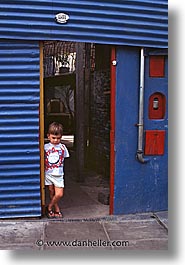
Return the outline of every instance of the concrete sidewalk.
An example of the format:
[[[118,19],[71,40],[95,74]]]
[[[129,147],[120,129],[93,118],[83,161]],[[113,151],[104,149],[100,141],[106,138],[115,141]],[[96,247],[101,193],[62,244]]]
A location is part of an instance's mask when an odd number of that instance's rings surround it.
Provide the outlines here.
[[[136,214],[132,215],[116,216],[109,216],[93,219],[65,219],[60,220],[56,219],[24,220],[8,220],[0,221],[0,250],[27,250],[31,249],[36,250],[83,249],[103,249],[112,250],[116,249],[127,250],[168,250],[168,219],[167,212],[160,212],[158,213]]]

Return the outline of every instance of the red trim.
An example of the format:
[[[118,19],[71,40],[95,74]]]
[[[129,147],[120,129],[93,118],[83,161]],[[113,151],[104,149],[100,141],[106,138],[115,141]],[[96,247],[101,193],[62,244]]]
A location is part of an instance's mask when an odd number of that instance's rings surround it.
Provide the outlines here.
[[[110,141],[110,208],[109,213],[112,214],[113,214],[114,210],[114,182],[115,164],[115,147],[114,149],[115,143],[115,103],[116,85],[116,67],[113,63],[114,59],[116,62],[116,51],[115,47],[112,47],[111,54],[111,111],[110,116],[111,114],[111,122]]]

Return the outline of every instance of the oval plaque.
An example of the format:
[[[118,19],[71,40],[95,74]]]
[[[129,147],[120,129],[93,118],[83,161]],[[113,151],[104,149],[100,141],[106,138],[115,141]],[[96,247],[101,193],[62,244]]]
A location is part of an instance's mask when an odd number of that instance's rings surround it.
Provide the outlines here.
[[[62,24],[67,23],[67,22],[69,19],[69,15],[68,15],[64,13],[60,13],[56,15],[55,18],[56,22]]]

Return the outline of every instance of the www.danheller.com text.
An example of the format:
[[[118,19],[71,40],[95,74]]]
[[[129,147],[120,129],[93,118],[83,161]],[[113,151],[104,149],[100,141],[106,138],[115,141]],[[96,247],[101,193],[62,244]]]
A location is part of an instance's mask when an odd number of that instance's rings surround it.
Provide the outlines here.
[[[115,240],[111,241],[101,240],[102,239],[94,240],[78,240],[76,239],[72,241],[44,241],[40,239],[36,241],[36,245],[39,247],[45,246],[50,247],[129,247],[129,241]]]

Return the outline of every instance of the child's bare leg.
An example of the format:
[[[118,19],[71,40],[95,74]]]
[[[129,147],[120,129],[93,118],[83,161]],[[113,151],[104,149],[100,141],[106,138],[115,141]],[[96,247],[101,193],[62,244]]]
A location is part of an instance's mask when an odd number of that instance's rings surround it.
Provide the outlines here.
[[[56,202],[54,206],[55,208],[55,217],[62,217],[60,212],[60,208],[58,204],[59,200],[58,200],[57,204]],[[64,193],[64,189],[63,188],[59,188],[61,189],[57,191],[60,198],[61,199],[62,198]]]
[[[52,200],[55,193],[54,185],[49,185],[48,187],[49,191],[50,201]]]
[[[49,209],[52,209],[53,205],[55,207],[55,211],[57,212],[61,211],[60,210],[58,203],[61,198],[62,198],[63,194],[63,188],[55,187],[54,186],[54,191],[55,191],[54,195],[49,205],[48,204]]]
[[[48,204],[46,211],[48,211],[46,213],[49,219],[50,218],[51,218],[55,216],[54,211],[53,213],[52,206],[50,204],[54,196],[55,190],[54,189],[54,185],[48,185],[49,194],[50,200],[49,206]]]

